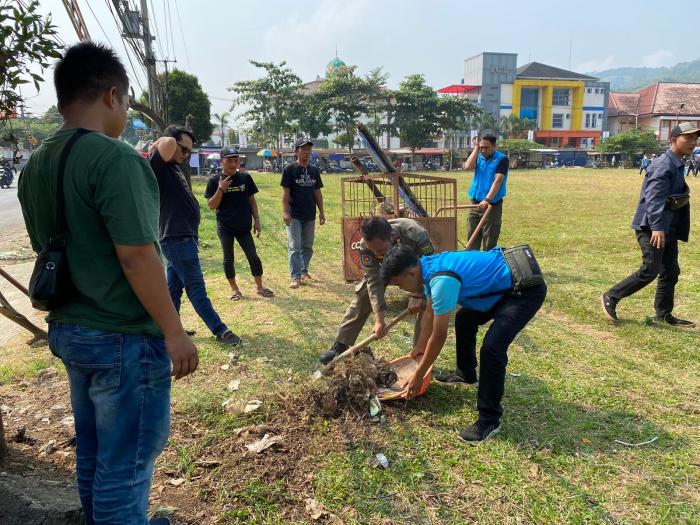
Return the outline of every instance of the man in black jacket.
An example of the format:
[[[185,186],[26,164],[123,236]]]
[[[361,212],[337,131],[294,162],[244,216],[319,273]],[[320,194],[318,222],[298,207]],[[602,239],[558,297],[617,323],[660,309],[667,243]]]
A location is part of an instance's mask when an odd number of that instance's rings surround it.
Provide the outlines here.
[[[644,180],[639,201],[632,225],[642,252],[642,265],[638,271],[619,282],[600,297],[604,314],[607,319],[614,322],[618,320],[616,306],[620,300],[635,293],[649,284],[658,276],[658,280],[654,303],[657,321],[668,325],[685,328],[695,328],[695,323],[672,316],[675,288],[680,272],[678,261],[678,240],[688,242],[690,224],[689,189],[684,180],[684,158],[692,154],[700,135],[700,130],[694,123],[686,122],[674,127],[671,132],[671,147],[650,165]]]

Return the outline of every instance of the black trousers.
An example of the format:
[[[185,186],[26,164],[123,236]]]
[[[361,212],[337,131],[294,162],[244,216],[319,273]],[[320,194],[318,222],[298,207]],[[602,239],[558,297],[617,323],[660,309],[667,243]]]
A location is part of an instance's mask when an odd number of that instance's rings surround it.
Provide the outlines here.
[[[470,382],[476,380],[476,369],[477,365],[476,348],[477,333],[479,326],[493,320],[483,340],[480,352],[479,384],[477,398],[477,408],[480,420],[485,423],[498,423],[503,412],[501,402],[504,391],[505,373],[508,360],[507,351],[509,346],[518,334],[534,316],[543,304],[547,291],[546,284],[541,284],[504,297],[489,311],[483,312],[462,308],[457,312],[455,322],[457,367]]]
[[[217,231],[223,251],[223,267],[227,279],[235,278],[234,257],[234,240],[236,240],[241,248],[242,248],[250,266],[253,277],[258,277],[263,275],[263,269],[261,261],[257,253],[252,233],[250,231],[244,232],[230,230],[224,227],[218,226]]]
[[[636,235],[642,254],[642,264],[638,271],[630,275],[612,287],[607,293],[612,299],[620,300],[633,294],[650,284],[658,277],[654,303],[656,315],[663,316],[671,313],[673,309],[675,288],[680,272],[678,260],[678,241],[672,234],[666,236],[666,244],[663,250],[658,249],[650,245],[651,230],[638,230]]]

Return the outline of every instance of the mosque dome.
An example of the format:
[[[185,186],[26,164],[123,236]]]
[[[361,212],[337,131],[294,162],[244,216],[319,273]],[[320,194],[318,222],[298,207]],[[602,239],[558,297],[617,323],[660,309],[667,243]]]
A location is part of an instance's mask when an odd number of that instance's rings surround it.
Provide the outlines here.
[[[336,57],[331,60],[328,64],[326,70],[326,74],[331,74],[346,71],[347,67],[346,63],[336,56]]]

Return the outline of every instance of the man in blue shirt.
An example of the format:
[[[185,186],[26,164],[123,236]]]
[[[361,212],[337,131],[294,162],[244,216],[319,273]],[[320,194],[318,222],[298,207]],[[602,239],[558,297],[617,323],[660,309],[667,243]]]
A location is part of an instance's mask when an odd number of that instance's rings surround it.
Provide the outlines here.
[[[501,228],[503,199],[506,195],[506,182],[509,166],[509,161],[508,157],[495,149],[496,137],[490,133],[480,138],[474,137],[473,142],[473,150],[464,166],[466,170],[475,169],[475,174],[470,187],[468,195],[472,203],[479,207],[470,210],[468,220],[468,239],[472,236],[487,209],[491,204],[492,209],[472,249],[480,250],[483,242],[483,251],[492,250],[497,245]]]
[[[479,418],[475,423],[460,431],[459,436],[466,441],[481,441],[492,437],[500,431],[500,419],[503,413],[501,402],[503,396],[508,347],[517,335],[535,315],[545,300],[547,286],[542,284],[514,291],[511,271],[501,251],[477,252],[472,251],[446,252],[418,259],[417,255],[406,247],[398,246],[386,255],[381,268],[382,276],[386,284],[393,284],[413,293],[424,291],[427,301],[419,338],[410,354],[419,362],[418,369],[405,385],[407,398],[414,397],[420,388],[424,377],[441,351],[446,340],[450,317],[457,305],[462,306],[454,318],[458,372],[470,382],[476,382],[476,339],[479,326],[494,320],[484,337],[480,353],[480,365],[477,407]]]
[[[637,292],[658,278],[654,304],[657,321],[664,325],[686,328],[695,328],[695,323],[673,316],[675,287],[680,273],[678,261],[678,240],[688,242],[690,226],[689,190],[684,178],[684,158],[692,154],[700,135],[700,130],[694,123],[684,122],[671,130],[671,147],[650,164],[642,186],[639,201],[632,225],[642,252],[642,264],[639,270],[619,282],[601,296],[601,303],[604,315],[611,322],[618,322],[616,307],[620,300]]]

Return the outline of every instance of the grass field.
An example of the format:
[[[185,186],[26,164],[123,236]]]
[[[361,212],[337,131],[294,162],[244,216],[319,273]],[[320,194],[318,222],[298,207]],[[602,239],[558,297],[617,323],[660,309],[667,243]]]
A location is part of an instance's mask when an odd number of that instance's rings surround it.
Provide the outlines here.
[[[185,485],[165,490],[157,503],[189,508],[183,515],[194,524],[197,510],[224,523],[304,523],[304,497],[313,497],[335,516],[318,522],[389,524],[540,523],[700,523],[700,335],[650,324],[654,286],[620,303],[618,313],[623,320],[617,327],[604,322],[598,305],[601,292],[637,268],[641,258],[630,224],[642,179],[632,170],[569,170],[513,171],[509,178],[501,245],[530,242],[548,279],[549,291],[544,307],[510,348],[502,433],[494,440],[475,446],[460,442],[455,431],[475,420],[475,389],[454,389],[434,383],[422,399],[386,407],[387,422],[377,425],[319,419],[299,425],[306,434],[291,432],[286,439],[302,442],[304,449],[286,457],[284,451],[267,451],[289,470],[275,469],[260,459],[254,468],[237,452],[220,446],[238,426],[277,424],[293,413],[278,394],[297,391],[308,383],[319,354],[328,347],[354,289],[342,280],[340,226],[340,177],[325,175],[326,226],[318,227],[311,272],[319,281],[295,291],[287,289],[286,235],[281,221],[279,175],[255,174],[264,233],[257,244],[265,269],[265,284],[278,294],[273,300],[257,297],[242,250],[235,251],[243,301],[229,302],[213,215],[203,203],[204,182],[194,183],[202,204],[201,257],[211,298],[224,319],[243,339],[241,366],[222,371],[229,354],[206,334],[206,328],[186,302],[182,314],[186,327],[195,329],[202,357],[200,369],[192,378],[176,383],[173,395],[174,438],[158,463],[159,476],[168,471],[184,477]],[[682,272],[676,295],[676,315],[700,320],[700,247],[697,242],[700,222],[695,214],[690,243],[679,246]],[[232,378],[242,379],[236,398],[270,400],[261,411],[248,416],[225,414],[220,403],[231,395],[225,387]],[[409,352],[411,324],[406,322],[373,348],[377,356],[393,358]],[[30,361],[22,368],[3,361],[5,382],[38,367]],[[435,366],[448,369],[455,364],[452,334]],[[204,473],[196,465],[199,457],[219,458],[224,464]],[[391,462],[388,471],[371,467],[370,461],[376,452],[383,452]],[[389,318],[403,308],[402,293],[391,291]],[[460,199],[464,203],[470,174],[458,172]],[[690,178],[692,205],[699,205],[700,183]],[[47,360],[45,353],[35,352],[35,360]]]

